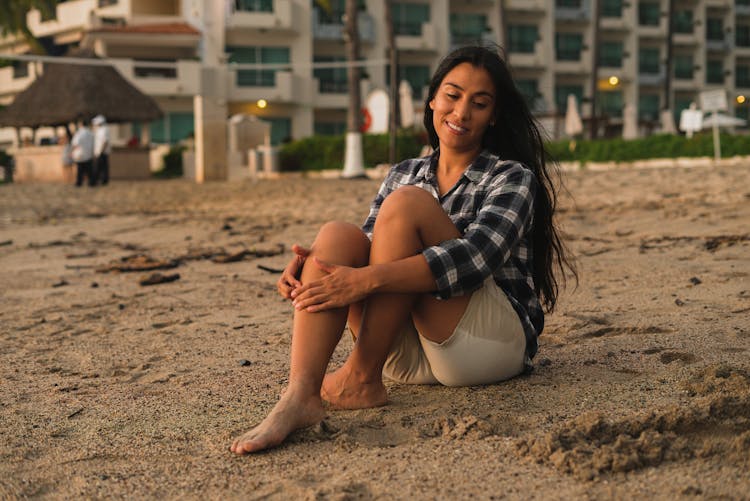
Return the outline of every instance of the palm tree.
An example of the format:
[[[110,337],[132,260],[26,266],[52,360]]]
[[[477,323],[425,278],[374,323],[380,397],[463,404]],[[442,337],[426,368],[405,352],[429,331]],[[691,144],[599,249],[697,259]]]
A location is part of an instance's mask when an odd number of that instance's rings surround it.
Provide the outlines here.
[[[39,54],[47,54],[47,50],[30,30],[26,23],[26,13],[30,10],[37,9],[41,11],[43,17],[53,17],[57,6],[60,0],[0,0],[0,36],[19,35],[23,37],[29,45],[32,53]]]
[[[344,166],[342,177],[347,178],[365,177],[362,142],[361,119],[360,68],[355,65],[359,59],[359,48],[360,44],[357,21],[358,0],[346,0],[345,9],[345,20],[344,35],[348,65],[348,86],[349,100],[347,114],[347,127]]]
[[[395,164],[397,153],[397,141],[398,119],[397,115],[398,91],[399,90],[397,72],[398,61],[395,41],[394,26],[392,14],[392,4],[391,0],[385,0],[385,15],[387,34],[389,65],[390,86],[389,93],[390,100],[389,121],[389,152],[388,163],[391,165]]]

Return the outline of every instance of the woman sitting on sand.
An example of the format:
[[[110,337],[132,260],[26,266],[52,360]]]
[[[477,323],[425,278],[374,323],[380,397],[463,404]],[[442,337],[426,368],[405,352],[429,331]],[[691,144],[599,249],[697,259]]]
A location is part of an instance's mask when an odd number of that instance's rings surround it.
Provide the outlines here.
[[[343,222],[325,223],[309,249],[294,245],[294,257],[278,282],[279,293],[295,307],[288,388],[268,416],[257,426],[234,441],[230,449],[239,455],[278,446],[292,431],[319,423],[325,416],[323,400],[338,408],[354,409],[385,405],[388,396],[381,376],[403,383],[463,386],[495,383],[519,375],[537,351],[537,338],[543,327],[543,307],[553,309],[559,287],[554,273],[569,265],[553,219],[556,194],[549,175],[540,132],[504,61],[493,51],[479,46],[456,49],[442,61],[431,81],[423,119],[435,152],[431,156],[403,161],[391,169],[373,202],[363,228]],[[327,365],[347,323],[356,341],[344,366],[326,376]]]

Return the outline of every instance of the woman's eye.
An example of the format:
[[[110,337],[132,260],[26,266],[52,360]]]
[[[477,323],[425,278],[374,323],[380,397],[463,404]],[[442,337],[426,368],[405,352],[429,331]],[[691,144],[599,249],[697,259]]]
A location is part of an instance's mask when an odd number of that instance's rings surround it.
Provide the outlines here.
[[[477,108],[482,109],[483,109],[487,108],[488,104],[487,103],[479,102],[475,102],[474,104]]]
[[[453,100],[457,100],[459,96],[455,94],[446,94],[449,99]]]

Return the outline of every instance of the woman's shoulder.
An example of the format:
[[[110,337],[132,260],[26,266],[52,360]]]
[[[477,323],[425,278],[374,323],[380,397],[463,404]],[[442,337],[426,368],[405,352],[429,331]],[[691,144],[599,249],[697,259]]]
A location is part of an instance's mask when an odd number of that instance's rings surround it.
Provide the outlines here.
[[[402,177],[407,176],[416,176],[424,173],[429,167],[432,160],[432,155],[424,157],[416,157],[403,160],[393,165],[389,171],[389,175]]]
[[[536,181],[536,177],[532,169],[520,161],[509,159],[504,159],[497,155],[484,150],[480,156],[480,160],[484,163],[479,170],[484,173],[484,181],[492,184],[500,182],[506,182],[511,180],[525,184],[529,184]]]

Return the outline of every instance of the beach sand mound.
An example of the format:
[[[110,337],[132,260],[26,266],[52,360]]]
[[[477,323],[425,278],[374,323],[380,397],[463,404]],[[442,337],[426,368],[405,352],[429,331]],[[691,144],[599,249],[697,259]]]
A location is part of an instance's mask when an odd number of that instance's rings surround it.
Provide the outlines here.
[[[556,430],[539,437],[524,438],[517,441],[516,450],[520,456],[528,457],[539,463],[548,464],[579,479],[591,480],[606,474],[625,472],[659,465],[663,462],[712,457],[740,466],[750,463],[750,377],[746,371],[718,364],[697,372],[685,385],[685,392],[692,401],[644,413],[639,413],[617,421],[610,420],[600,412],[588,412],[565,423]]]

